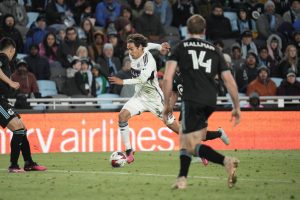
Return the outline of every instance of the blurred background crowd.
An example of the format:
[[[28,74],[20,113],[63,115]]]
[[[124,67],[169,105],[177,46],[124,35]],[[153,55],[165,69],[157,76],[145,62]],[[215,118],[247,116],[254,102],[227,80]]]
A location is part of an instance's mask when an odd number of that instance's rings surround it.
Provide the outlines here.
[[[130,67],[130,61],[126,47],[126,37],[132,33],[140,33],[146,36],[150,42],[160,43],[168,42],[172,47],[187,36],[186,27],[186,21],[192,14],[200,14],[207,19],[206,39],[212,42],[224,53],[224,57],[237,83],[240,95],[255,96],[300,95],[300,64],[299,60],[300,50],[300,0],[226,0],[221,1],[213,0],[103,0],[0,0],[0,37],[10,37],[17,43],[17,58],[11,65],[13,71],[12,80],[20,82],[21,86],[17,94],[12,92],[12,97],[20,94],[36,98],[48,96],[41,92],[44,83],[53,83],[58,96],[83,97],[96,97],[103,94],[110,93],[116,94],[121,97],[131,97],[134,92],[133,86],[117,86],[109,84],[107,77],[113,75],[124,79],[131,78]],[[163,76],[165,62],[167,58],[154,50],[153,54],[157,62],[159,81]],[[219,90],[219,96],[226,96],[227,92],[221,80],[216,76],[216,84]]]

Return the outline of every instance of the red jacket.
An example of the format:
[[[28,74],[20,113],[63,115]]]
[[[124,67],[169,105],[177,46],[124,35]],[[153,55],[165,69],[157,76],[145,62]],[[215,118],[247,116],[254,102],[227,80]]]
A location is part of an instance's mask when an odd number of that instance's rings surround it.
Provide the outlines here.
[[[28,71],[27,76],[22,77],[17,71],[13,73],[11,79],[16,82],[19,82],[20,86],[20,88],[19,88],[21,93],[26,94],[35,93],[39,92],[39,87],[38,89],[37,81],[33,73],[29,72]]]

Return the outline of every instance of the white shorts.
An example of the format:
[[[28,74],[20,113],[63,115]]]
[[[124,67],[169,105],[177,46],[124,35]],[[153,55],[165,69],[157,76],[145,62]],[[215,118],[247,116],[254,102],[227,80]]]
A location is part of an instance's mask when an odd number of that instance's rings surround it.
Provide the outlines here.
[[[164,106],[160,99],[159,99],[156,101],[145,101],[144,99],[137,97],[132,97],[123,107],[122,109],[125,109],[129,111],[132,117],[133,116],[138,115],[144,112],[149,111],[155,115],[162,120],[162,114]],[[175,120],[175,119],[174,115],[169,115],[167,122],[167,125],[172,124]]]

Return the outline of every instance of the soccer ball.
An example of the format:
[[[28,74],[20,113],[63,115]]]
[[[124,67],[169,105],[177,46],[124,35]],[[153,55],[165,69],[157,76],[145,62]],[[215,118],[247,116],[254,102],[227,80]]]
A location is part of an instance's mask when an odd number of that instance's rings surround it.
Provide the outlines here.
[[[110,162],[111,166],[115,168],[122,167],[126,164],[127,160],[126,156],[123,152],[119,151],[116,151],[112,153],[110,157]]]

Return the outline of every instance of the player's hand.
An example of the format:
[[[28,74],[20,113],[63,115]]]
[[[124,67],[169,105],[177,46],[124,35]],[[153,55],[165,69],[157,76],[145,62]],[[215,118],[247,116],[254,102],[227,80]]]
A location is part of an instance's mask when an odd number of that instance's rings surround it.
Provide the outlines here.
[[[240,123],[241,113],[240,109],[233,109],[231,115],[230,123],[231,122],[233,121],[233,126],[235,126],[239,124]]]
[[[110,83],[113,84],[119,85],[123,85],[123,80],[117,77],[113,76],[114,77],[108,77]]]
[[[170,48],[170,47],[169,43],[165,42],[161,44],[161,48],[162,47],[160,51],[161,54],[164,55],[165,55],[169,52]]]
[[[18,82],[12,81],[11,81],[9,85],[10,87],[16,90],[19,89],[20,85]]]
[[[165,105],[163,111],[162,115],[163,113],[163,120],[165,124],[167,124],[170,114],[172,114],[172,107],[168,106],[170,105]]]

